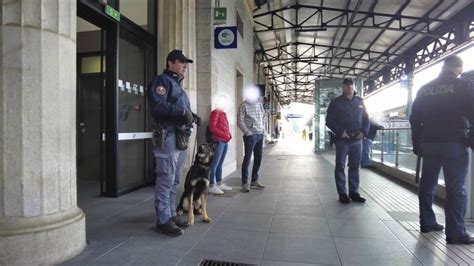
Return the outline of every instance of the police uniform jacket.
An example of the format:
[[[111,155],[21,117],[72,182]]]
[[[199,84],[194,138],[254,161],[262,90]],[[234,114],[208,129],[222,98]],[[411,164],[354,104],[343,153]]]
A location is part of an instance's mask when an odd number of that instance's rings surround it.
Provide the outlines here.
[[[369,124],[369,128],[368,133],[366,137],[367,138],[371,140],[375,140],[374,139],[377,133],[377,131],[383,129],[384,127],[374,122],[370,121]]]
[[[327,111],[326,122],[326,126],[334,132],[336,136],[336,138],[340,138],[345,129],[348,135],[353,135],[358,131],[362,132],[365,137],[368,133],[369,125],[369,121],[365,106],[362,98],[355,95],[351,101],[343,95],[342,95],[332,100],[329,106]]]
[[[447,71],[441,73],[439,77],[420,88],[413,104],[410,120],[412,131],[412,140],[415,145],[424,142],[447,142],[466,143],[468,122],[474,123],[474,87],[472,82],[466,79],[459,78],[453,73]]]
[[[151,114],[156,123],[160,123],[169,126],[179,126],[184,125],[184,119],[185,110],[191,111],[190,102],[188,96],[182,87],[180,83],[182,79],[179,75],[167,69],[162,74],[154,78],[150,83],[148,87],[148,94],[147,94],[150,105]]]

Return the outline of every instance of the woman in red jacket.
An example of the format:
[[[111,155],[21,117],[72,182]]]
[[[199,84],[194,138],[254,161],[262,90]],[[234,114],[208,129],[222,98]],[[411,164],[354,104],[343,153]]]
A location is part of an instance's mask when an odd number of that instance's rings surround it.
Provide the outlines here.
[[[212,134],[212,140],[217,143],[216,149],[214,154],[211,166],[210,182],[210,186],[209,193],[214,194],[223,194],[227,190],[232,190],[232,188],[221,182],[222,180],[222,166],[226,155],[228,144],[232,137],[229,128],[229,126],[226,114],[223,110],[224,106],[223,107],[221,103],[220,106],[211,112],[210,117],[209,125],[209,129]],[[215,185],[217,182],[217,186]]]

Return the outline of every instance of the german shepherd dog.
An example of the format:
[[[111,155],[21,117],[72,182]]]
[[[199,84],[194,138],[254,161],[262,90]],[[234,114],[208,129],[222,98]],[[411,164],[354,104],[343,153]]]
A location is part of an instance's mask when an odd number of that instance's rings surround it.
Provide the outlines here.
[[[195,157],[194,163],[189,170],[185,179],[184,190],[177,208],[178,215],[182,215],[186,210],[188,213],[188,223],[193,226],[194,222],[194,213],[202,215],[201,220],[204,222],[209,223],[213,220],[207,215],[206,204],[206,195],[209,185],[209,180],[211,169],[211,164],[216,145],[212,143],[210,144],[201,144],[199,147]]]

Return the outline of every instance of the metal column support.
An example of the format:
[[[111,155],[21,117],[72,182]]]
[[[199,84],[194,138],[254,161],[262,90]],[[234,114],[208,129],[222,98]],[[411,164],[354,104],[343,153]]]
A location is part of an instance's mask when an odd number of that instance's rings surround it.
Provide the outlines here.
[[[383,164],[384,160],[384,135],[385,131],[383,130],[382,129],[381,140],[381,161]]]
[[[466,210],[465,219],[474,219],[474,199],[473,195],[474,189],[474,162],[472,156],[472,149],[469,149],[469,161],[468,172],[465,181],[465,185],[467,197],[467,206]]]
[[[399,163],[399,142],[400,140],[399,135],[399,131],[397,130],[395,131],[396,137],[396,141],[395,146],[396,150],[395,159],[395,165],[398,169]]]

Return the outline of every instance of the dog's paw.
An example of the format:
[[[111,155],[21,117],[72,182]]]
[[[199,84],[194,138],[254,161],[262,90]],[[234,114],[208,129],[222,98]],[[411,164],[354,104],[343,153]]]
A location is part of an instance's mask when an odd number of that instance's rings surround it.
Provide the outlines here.
[[[185,213],[181,210],[180,209],[177,213],[179,217],[180,216],[184,214]]]
[[[200,220],[202,220],[202,222],[207,223],[211,223],[212,221],[213,220],[209,217],[204,217]]]
[[[194,225],[194,219],[191,219],[188,221],[189,225]]]

